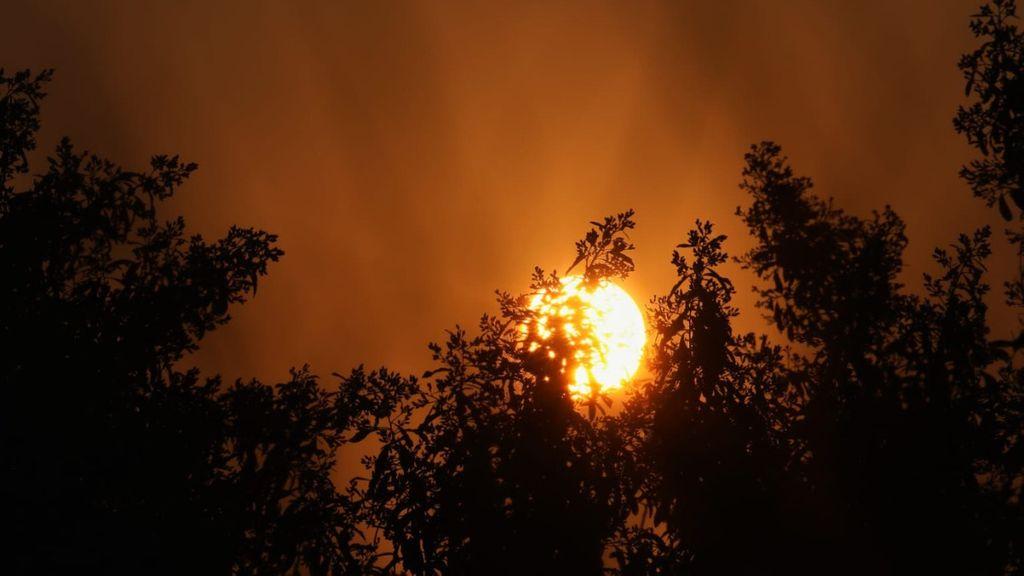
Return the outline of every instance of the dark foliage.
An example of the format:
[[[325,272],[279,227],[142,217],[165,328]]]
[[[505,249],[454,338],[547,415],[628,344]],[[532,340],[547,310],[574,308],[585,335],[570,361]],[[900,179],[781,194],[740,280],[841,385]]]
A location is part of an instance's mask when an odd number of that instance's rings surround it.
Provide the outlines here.
[[[234,227],[216,242],[187,236],[182,220],[161,221],[156,210],[196,169],[174,157],[155,157],[147,171],[132,173],[61,142],[42,175],[26,176],[48,74],[0,74],[0,337],[0,432],[8,528],[6,557],[13,573],[471,574],[1007,574],[1021,571],[1024,546],[1023,329],[1000,339],[990,334],[986,265],[992,235],[986,226],[934,252],[935,272],[910,288],[899,283],[906,238],[902,220],[888,207],[865,218],[847,213],[813,192],[812,181],[795,173],[777,144],[766,142],[750,147],[741,185],[750,202],[737,211],[756,243],[735,261],[758,277],[757,304],[778,338],[733,331],[735,286],[723,273],[726,237],[699,220],[671,257],[677,280],[649,304],[649,377],[641,378],[620,408],[600,393],[573,399],[568,390],[578,348],[594,337],[570,327],[572,316],[549,319],[540,337],[535,303],[562,293],[563,278],[536,268],[528,295],[498,294],[499,315],[485,315],[474,333],[457,327],[431,348],[435,366],[418,378],[357,367],[329,391],[305,368],[278,385],[239,381],[231,385],[180,367],[205,334],[229,320],[228,309],[255,294],[257,281],[282,254],[266,232]],[[994,0],[970,22],[982,45],[960,61],[971,101],[957,112],[955,127],[981,155],[960,172],[969,187],[1014,226],[1007,237],[1020,248],[1024,210],[1024,134],[1020,77],[1024,47],[1011,0]],[[590,286],[632,273],[632,210],[596,222],[578,243],[570,270]],[[365,474],[340,487],[330,480],[340,446],[369,439],[376,450],[364,458]],[[998,306],[1019,313],[1024,300],[1024,267]]]
[[[5,93],[0,98],[0,173],[3,179],[0,200],[0,380],[0,419],[7,532],[5,564],[12,573],[100,572],[105,573],[282,573],[302,564],[312,573],[337,572],[360,561],[349,547],[355,526],[350,500],[329,481],[336,448],[360,415],[340,392],[325,393],[307,371],[294,372],[288,382],[275,386],[252,382],[228,386],[175,367],[206,333],[229,320],[228,309],[255,292],[258,279],[281,254],[272,234],[236,227],[214,242],[186,234],[183,220],[161,221],[156,210],[196,168],[174,157],[154,156],[149,170],[133,173],[92,155],[77,153],[66,140],[59,145],[46,170],[18,191],[15,177],[28,171],[27,154],[35,147],[38,107],[49,72],[34,76],[21,72],[0,78]]]
[[[566,389],[573,366],[561,361],[572,356],[562,326],[551,326],[555,334],[541,345],[530,347],[521,330],[534,314],[524,299],[500,293],[501,317],[484,316],[477,337],[457,327],[444,344],[431,344],[437,368],[426,373],[418,389],[410,388],[400,416],[378,432],[384,448],[366,463],[371,475],[364,492],[371,514],[394,548],[385,567],[415,574],[601,574],[606,543],[624,526],[631,496],[623,484],[630,463],[616,419],[590,412],[590,418],[577,413]],[[586,263],[585,276],[596,281],[608,274],[626,275],[632,268],[623,234],[633,226],[631,212],[598,223],[579,245],[577,263]],[[558,278],[536,270],[533,287],[535,294],[559,289]]]
[[[794,408],[794,389],[780,369],[781,350],[750,334],[734,336],[729,322],[738,312],[729,304],[734,292],[733,284],[716,270],[727,259],[722,247],[726,236],[714,234],[710,223],[698,222],[685,243],[677,246],[694,254],[692,262],[677,250],[671,257],[679,278],[666,295],[653,298],[650,308],[652,342],[650,364],[654,379],[641,385],[628,404],[624,420],[639,439],[642,476],[636,480],[655,524],[663,526],[662,540],[679,556],[670,571],[737,573],[772,572],[795,559],[785,551],[785,543],[795,541],[796,507],[787,500],[794,496],[787,482],[789,448],[781,431]]]
[[[767,320],[785,336],[785,346],[774,345],[765,337],[731,331],[733,284],[719,272],[725,238],[700,221],[680,249],[692,252],[692,261],[677,251],[671,259],[679,278],[666,295],[651,301],[651,379],[641,383],[621,414],[596,417],[593,402],[586,419],[570,411],[559,379],[566,350],[555,344],[533,359],[514,326],[531,324],[521,300],[503,297],[501,319],[484,318],[477,338],[458,330],[434,353],[441,366],[408,413],[425,410],[424,424],[388,431],[367,495],[397,542],[394,562],[414,572],[468,573],[485,571],[594,573],[600,567],[582,554],[566,566],[558,560],[583,537],[596,559],[601,545],[606,570],[624,574],[725,573],[1003,573],[1019,566],[1021,469],[1016,458],[1020,424],[1020,393],[1010,351],[1020,342],[989,342],[984,261],[990,252],[988,228],[960,237],[950,250],[936,250],[937,276],[927,276],[920,290],[908,290],[898,282],[906,240],[902,221],[889,207],[865,219],[846,213],[811,192],[811,180],[795,175],[777,145],[763,142],[747,153],[742,185],[753,202],[738,212],[758,243],[738,261],[764,281],[756,290]],[[584,263],[588,280],[617,275],[616,263],[632,268],[627,239],[616,239],[613,226],[626,230],[622,218],[608,218],[577,243],[575,266]],[[973,108],[972,140],[985,155],[1014,148],[1019,121],[996,108],[1013,99],[986,84],[982,101],[999,103]],[[974,30],[1008,42],[1018,37],[1006,20],[1013,7],[1004,2],[983,10]],[[570,468],[561,470],[525,460],[542,484],[524,484],[517,454],[552,454]],[[987,78],[1015,77],[1020,51],[985,46],[1011,55],[973,60],[992,63]],[[563,439],[613,429],[612,441],[577,442],[578,451],[559,452]],[[558,284],[538,271],[531,289],[540,294]],[[587,486],[596,473],[618,484],[612,492]],[[964,178],[978,191],[982,164],[964,170]],[[580,494],[601,495],[584,507],[573,503]],[[543,524],[523,524],[524,517],[545,519]],[[556,411],[535,412],[535,406],[558,407]]]
[[[810,181],[794,177],[776,145],[766,144],[754,147],[748,156],[744,185],[755,202],[741,214],[759,243],[741,261],[770,284],[758,291],[770,321],[800,349],[785,366],[802,388],[799,414],[784,428],[794,439],[799,475],[805,482],[805,506],[812,506],[818,517],[815,531],[823,540],[813,549],[825,559],[838,557],[847,549],[859,550],[840,571],[884,573],[951,570],[957,573],[998,570],[1005,553],[991,538],[991,495],[978,480],[991,436],[984,399],[995,392],[985,389],[984,371],[993,358],[986,340],[983,262],[989,251],[987,229],[960,239],[954,255],[935,252],[943,273],[938,279],[926,278],[924,299],[905,294],[896,280],[905,241],[902,223],[890,210],[866,220],[853,217],[810,195]],[[941,557],[932,553],[936,546],[945,551]],[[983,559],[996,564],[985,570]]]
[[[996,0],[983,6],[970,22],[971,31],[983,41],[978,49],[962,57],[959,66],[966,80],[965,93],[974,100],[967,106],[960,106],[954,120],[955,127],[982,156],[962,168],[960,173],[977,197],[983,198],[989,206],[996,204],[1005,220],[1012,220],[1011,202],[1024,211],[1024,182],[1020,179],[1024,171],[1024,80],[1024,35],[1016,27],[1016,6],[1014,0]]]
[[[1005,284],[1005,304],[1017,313],[1019,324],[1024,303],[1024,230],[1020,210],[1024,208],[1024,152],[1024,34],[1019,30],[1015,1],[997,0],[983,6],[971,21],[971,31],[983,41],[978,49],[962,58],[960,66],[966,80],[966,93],[973,99],[967,107],[960,107],[953,124],[981,155],[962,169],[961,174],[976,195],[997,206],[1002,219],[1013,222],[1005,234],[1020,256],[1016,277]],[[1024,458],[1024,371],[1019,362],[1021,350],[1024,346],[1024,331],[1019,327],[1009,339],[992,341],[994,361],[982,375],[988,393],[974,398],[984,406],[989,443],[983,462],[983,480],[997,496],[1000,505],[993,514],[994,537],[997,545],[1008,547],[1011,565],[1016,571],[1024,568]],[[1016,219],[1010,201],[1018,210]],[[978,321],[974,330],[984,330]]]

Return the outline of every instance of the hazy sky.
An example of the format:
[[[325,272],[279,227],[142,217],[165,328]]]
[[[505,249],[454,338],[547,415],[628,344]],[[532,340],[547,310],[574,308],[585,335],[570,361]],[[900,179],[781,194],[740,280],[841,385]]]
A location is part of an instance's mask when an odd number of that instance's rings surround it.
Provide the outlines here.
[[[201,166],[172,205],[203,235],[222,235],[232,222],[279,233],[286,255],[261,285],[256,299],[235,311],[233,323],[207,339],[197,361],[228,376],[283,378],[289,366],[309,362],[317,372],[345,371],[357,362],[418,371],[427,367],[426,343],[457,322],[471,325],[492,306],[493,289],[524,290],[534,265],[564,269],[589,220],[629,208],[637,209],[637,272],[626,287],[641,301],[671,285],[669,254],[696,218],[709,218],[728,234],[733,255],[750,246],[734,209],[747,201],[737,188],[744,150],[762,138],[779,141],[799,172],[814,177],[818,191],[860,215],[889,203],[908,221],[907,279],[917,284],[932,248],[986,222],[999,223],[955,176],[970,151],[950,125],[964,88],[955,61],[974,44],[966,25],[975,1],[546,2],[89,2],[6,2],[0,52],[6,68],[55,67],[58,71],[45,105],[40,146],[47,151],[66,133],[76,144],[138,169],[155,153],[178,153]],[[735,274],[748,328],[757,326],[748,275]]]

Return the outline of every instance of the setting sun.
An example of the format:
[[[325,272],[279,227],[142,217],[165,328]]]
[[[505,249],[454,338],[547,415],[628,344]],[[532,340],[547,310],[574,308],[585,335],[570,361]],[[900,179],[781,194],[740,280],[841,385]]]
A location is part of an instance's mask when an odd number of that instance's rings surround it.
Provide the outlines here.
[[[547,344],[557,332],[561,331],[569,350],[570,357],[560,359],[561,370],[570,374],[568,387],[572,398],[578,400],[619,389],[633,377],[639,367],[645,342],[645,333],[643,316],[638,306],[626,291],[617,285],[606,280],[600,281],[596,287],[588,288],[580,276],[568,276],[561,279],[561,286],[558,291],[545,290],[535,295],[530,302],[530,308],[536,315],[531,325],[523,326],[524,331],[529,335],[529,351],[533,352]],[[546,354],[553,360],[560,354],[550,346]]]

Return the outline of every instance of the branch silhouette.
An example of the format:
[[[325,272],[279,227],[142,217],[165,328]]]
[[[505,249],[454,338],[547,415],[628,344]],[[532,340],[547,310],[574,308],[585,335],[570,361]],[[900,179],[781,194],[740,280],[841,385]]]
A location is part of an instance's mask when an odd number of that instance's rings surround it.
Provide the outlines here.
[[[739,185],[748,198],[736,213],[755,242],[732,261],[713,223],[697,220],[668,260],[676,278],[648,305],[648,371],[614,410],[608,397],[574,399],[568,389],[577,347],[593,340],[562,316],[545,323],[545,338],[535,338],[538,316],[530,299],[564,290],[561,275],[535,268],[526,295],[498,292],[496,309],[471,330],[456,326],[431,347],[432,367],[418,376],[360,366],[325,383],[307,367],[293,369],[284,382],[235,381],[182,368],[207,334],[229,321],[231,309],[246,302],[282,253],[273,234],[240,226],[211,241],[188,233],[183,219],[162,217],[161,207],[197,170],[176,156],[154,156],[146,169],[134,172],[61,141],[38,175],[28,176],[50,72],[0,72],[0,382],[1,494],[8,504],[4,554],[11,573],[412,574],[576,574],[580,575],[1018,573],[1024,565],[1024,371],[1019,360],[1024,330],[992,335],[989,305],[1020,316],[1024,300],[1024,259],[996,305],[988,291],[991,228],[967,231],[935,251],[932,272],[905,287],[901,282],[907,237],[903,220],[889,207],[859,218],[818,194],[773,141],[750,146]],[[965,184],[1010,226],[1006,238],[1019,252],[1024,244],[1024,180],[1021,73],[1024,45],[1012,0],[993,0],[969,22],[981,45],[960,60],[968,100],[957,111],[953,126],[978,153],[960,172]],[[591,221],[567,270],[592,286],[633,273],[633,210]],[[754,274],[758,309],[773,334],[737,333],[736,287],[725,271],[730,261]],[[336,481],[339,448],[365,441],[360,475]]]

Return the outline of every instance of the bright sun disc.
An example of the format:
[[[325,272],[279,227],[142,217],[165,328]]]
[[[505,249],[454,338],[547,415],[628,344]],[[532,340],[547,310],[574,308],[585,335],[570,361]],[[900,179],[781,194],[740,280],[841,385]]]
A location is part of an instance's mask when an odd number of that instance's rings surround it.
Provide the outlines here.
[[[619,389],[633,377],[639,367],[645,342],[645,329],[641,310],[625,290],[613,283],[602,279],[595,287],[586,287],[582,276],[568,276],[561,279],[561,288],[555,291],[547,290],[535,295],[530,303],[530,308],[536,315],[531,325],[523,326],[523,330],[528,336],[528,350],[532,353],[543,347],[552,360],[558,355],[550,346],[551,339],[560,330],[572,357],[560,359],[561,372],[571,371],[568,386],[570,394],[576,400],[588,398],[597,393],[607,393]]]

